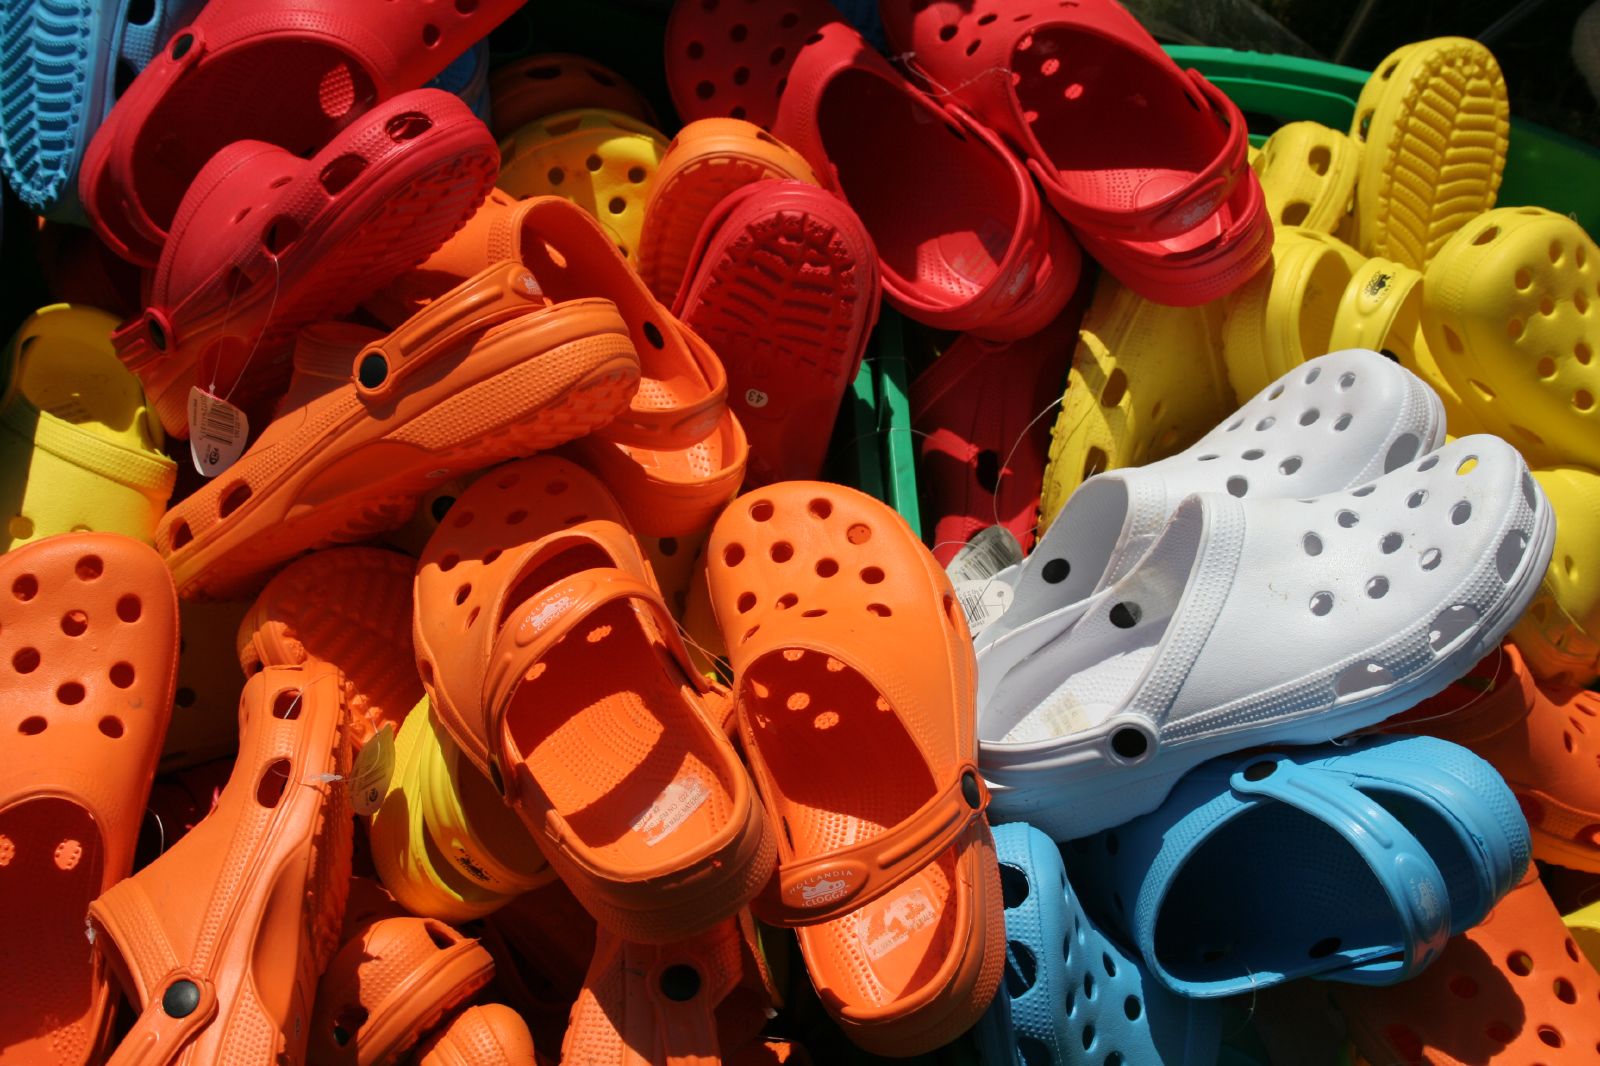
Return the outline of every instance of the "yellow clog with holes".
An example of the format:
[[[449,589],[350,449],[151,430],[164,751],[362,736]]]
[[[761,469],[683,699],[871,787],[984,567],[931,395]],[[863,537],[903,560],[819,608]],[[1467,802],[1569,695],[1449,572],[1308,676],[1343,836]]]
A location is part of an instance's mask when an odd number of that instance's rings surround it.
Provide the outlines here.
[[[1579,466],[1534,470],[1533,475],[1551,502],[1556,518],[1555,545],[1547,572],[1532,603],[1510,634],[1535,677],[1544,684],[1585,687],[1600,677],[1600,473]]]
[[[1274,226],[1297,226],[1331,235],[1350,211],[1361,157],[1360,146],[1342,133],[1315,122],[1305,121],[1286,124],[1274,132],[1263,145],[1255,168]]]
[[[1221,347],[1232,392],[1240,401],[1252,397],[1298,364],[1329,352],[1335,314],[1351,278],[1352,265],[1333,237],[1297,227],[1277,227],[1270,264],[1227,299]],[[1224,409],[1217,421],[1230,412]]]
[[[0,403],[0,524],[0,551],[52,535],[76,530],[120,533],[150,544],[175,482],[177,466],[161,452],[162,430],[136,379],[117,359],[109,336],[119,323],[112,315],[90,308],[58,304],[42,308],[23,323],[4,352],[6,391]]]
[[[1479,426],[1512,442],[1534,468],[1577,464],[1600,471],[1600,366],[1594,359],[1600,344],[1600,300],[1600,249],[1574,220],[1541,208],[1523,207],[1490,210],[1456,233],[1425,272],[1423,325],[1427,342],[1443,374]]]
[[[1194,307],[1170,307],[1149,302],[1104,274],[1083,320],[1059,414],[1054,424],[1040,502],[1041,535],[1081,482],[1102,470],[1141,465],[1171,455],[1189,446],[1235,408],[1221,358],[1221,302]]]
[[[658,130],[624,113],[600,109],[583,109],[557,113],[529,123],[501,142],[501,171],[496,185],[518,199],[547,195],[559,196],[580,206],[600,222],[630,264],[636,266],[646,204],[654,178],[669,142]]]
[[[1353,244],[1363,252],[1422,270],[1459,228],[1494,205],[1505,162],[1509,131],[1509,106],[1505,82],[1492,53],[1482,45],[1466,38],[1444,37],[1402,46],[1377,66],[1361,92],[1349,136],[1363,148],[1356,184]]]

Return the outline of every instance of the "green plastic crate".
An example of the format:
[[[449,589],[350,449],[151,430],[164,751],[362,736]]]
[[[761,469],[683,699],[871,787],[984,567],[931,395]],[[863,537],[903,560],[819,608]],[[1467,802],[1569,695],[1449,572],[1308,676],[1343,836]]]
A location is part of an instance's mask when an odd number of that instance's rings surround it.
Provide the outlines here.
[[[1342,131],[1349,128],[1360,92],[1369,75],[1360,69],[1310,59],[1198,46],[1170,46],[1166,49],[1180,66],[1196,68],[1228,95],[1250,117],[1253,142],[1259,144],[1277,124],[1300,120],[1315,121]],[[1573,216],[1590,234],[1600,231],[1600,153],[1586,144],[1537,124],[1513,119],[1507,161],[1498,203],[1504,206],[1539,206]]]

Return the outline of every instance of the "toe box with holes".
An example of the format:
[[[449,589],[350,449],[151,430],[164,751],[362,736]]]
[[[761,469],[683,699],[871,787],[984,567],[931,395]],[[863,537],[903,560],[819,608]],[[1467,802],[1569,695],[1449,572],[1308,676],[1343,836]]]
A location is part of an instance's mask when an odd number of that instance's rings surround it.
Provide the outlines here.
[[[981,636],[985,646],[1107,587],[1138,562],[1182,500],[1192,493],[1216,493],[1249,500],[1312,496],[1362,485],[1436,448],[1444,440],[1445,422],[1437,397],[1420,379],[1374,352],[1355,349],[1319,357],[1286,373],[1183,452],[1140,467],[1105,472],[1080,484],[1048,529],[1017,584],[1017,596],[1005,615]],[[1007,667],[990,665],[987,652],[980,648],[980,667],[985,686]],[[1066,561],[1066,568],[1046,565],[1058,559]]]
[[[1551,507],[1515,451],[1496,436],[1467,437],[1352,490],[1301,500],[1235,500],[1223,494],[1188,496],[1136,567],[1076,608],[1075,622],[1032,641],[1033,654],[1010,654],[1023,629],[993,646],[980,667],[980,730],[985,773],[1015,788],[995,798],[1004,811],[1068,838],[1127,818],[1159,803],[1173,773],[1220,752],[1267,742],[1313,743],[1374,724],[1439,691],[1501,640],[1534,594],[1554,541]],[[996,647],[1008,653],[998,677],[987,674]],[[1117,790],[1092,806],[1072,801],[1102,792],[1115,781]]]
[[[566,199],[585,209],[601,224],[629,263],[636,263],[650,186],[667,147],[667,139],[646,123],[619,112],[596,109],[583,109],[551,115],[527,124],[504,140],[498,187],[519,198],[550,195]]]
[[[1490,765],[1463,748],[1431,737],[1377,738],[1219,758],[1186,775],[1156,811],[1067,846],[1064,854],[1074,882],[1091,908],[1134,945],[1158,981],[1182,995],[1212,998],[1312,975],[1339,982],[1388,986],[1408,979],[1436,960],[1449,937],[1475,926],[1529,869],[1529,837],[1510,791]]]
[[[1481,924],[1450,942],[1434,965],[1414,980],[1392,988],[1337,988],[1334,998],[1346,1018],[1354,1045],[1370,1062],[1425,1062],[1448,1066],[1485,1063],[1548,1063],[1590,1061],[1600,1050],[1600,974],[1584,959],[1533,869]]]
[[[555,114],[581,109],[599,109],[621,113],[644,123],[655,123],[655,115],[646,97],[618,74],[587,57],[555,53],[539,53],[499,66],[490,77],[492,129],[497,139],[509,138],[525,125]]]
[[[0,894],[26,918],[0,947],[0,1044],[31,1062],[66,1065],[89,1061],[110,1004],[106,974],[93,964],[82,916],[93,898],[128,874],[171,707],[178,642],[177,606],[170,575],[150,548],[123,536],[93,533],[58,535],[11,551],[0,558],[0,668],[7,672],[0,734],[10,763],[0,786]]]
[[[1178,997],[1150,977],[1142,962],[1102,932],[1084,909],[1068,879],[1058,848],[1044,833],[1021,822],[995,828],[1008,940],[1003,988],[1011,1000],[1012,1040],[1020,1061],[1028,1066],[1064,1066],[1085,1061],[1123,1066],[1160,1062],[1209,1062],[1217,1055],[1222,1017],[1213,1004]]]
[[[1430,264],[1425,275],[1423,324],[1428,344],[1446,378],[1483,427],[1512,441],[1537,466],[1573,463],[1600,469],[1600,365],[1594,362],[1600,342],[1600,249],[1576,221],[1540,208],[1500,208],[1483,214],[1461,229]]]
[[[1291,122],[1277,129],[1264,143],[1259,160],[1254,163],[1274,226],[1301,226],[1331,235],[1349,212],[1360,158],[1359,149],[1344,135],[1317,122]]]

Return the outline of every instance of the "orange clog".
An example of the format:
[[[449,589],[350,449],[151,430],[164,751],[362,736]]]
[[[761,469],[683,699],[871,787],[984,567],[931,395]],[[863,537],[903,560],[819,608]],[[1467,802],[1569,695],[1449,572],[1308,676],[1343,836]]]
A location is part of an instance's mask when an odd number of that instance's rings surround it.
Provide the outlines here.
[[[365,547],[345,547],[313,553],[285,567],[266,585],[237,631],[237,655],[247,677],[265,666],[300,665],[314,659],[337,667],[350,720],[352,745],[358,750],[386,723],[396,730],[423,695],[410,645],[412,559],[397,553]]]
[[[494,960],[477,941],[436,920],[410,916],[390,900],[389,907],[376,907],[350,934],[319,980],[307,1060],[313,1066],[389,1066],[397,1061],[424,1035],[493,978]]]
[[[331,322],[302,330],[295,353],[296,374],[274,420],[238,461],[166,514],[156,538],[184,596],[218,596],[256,586],[276,565],[308,549],[400,526],[428,486],[513,456],[554,446],[603,425],[625,408],[638,380],[639,364],[626,324],[608,299],[542,299],[542,281],[523,266],[507,260],[474,275],[387,335],[355,325]]]
[[[299,667],[267,667],[246,683],[240,707],[241,741],[235,768],[210,815],[150,865],[114,885],[87,908],[92,942],[140,1013],[107,1065],[268,1066],[304,1058],[318,977],[337,948],[350,875],[352,828],[343,777],[350,772],[350,753],[337,672],[325,663]]]
[[[742,746],[772,821],[781,826],[778,875],[751,909],[768,922],[797,926],[802,954],[823,1003],[853,1041],[871,1052],[908,1055],[940,1047],[971,1026],[988,1007],[998,985],[1005,950],[1000,890],[993,843],[983,817],[988,795],[976,768],[973,651],[967,625],[943,570],[893,510],[856,490],[823,483],[787,482],[744,495],[722,514],[708,544],[710,599],[730,652]]]
[[[1385,726],[1388,731],[1421,732],[1463,745],[1493,765],[1512,789],[1530,828],[1535,859],[1600,874],[1600,751],[1600,693],[1569,687],[1544,689],[1537,684],[1518,647],[1507,640],[1451,686]]]
[[[1373,1066],[1525,1066],[1529,1064],[1592,1062],[1600,1046],[1600,975],[1585,961],[1531,864],[1521,883],[1502,900],[1479,926],[1449,941],[1437,960],[1421,975],[1392,987],[1332,986],[1335,999],[1345,1015],[1355,1047]]]
[[[490,1003],[468,1007],[454,1016],[420,1047],[416,1058],[417,1066],[545,1066],[553,1062],[537,1053],[528,1026],[516,1012],[501,1004]]]
[[[150,547],[115,533],[58,534],[0,556],[0,660],[6,664],[3,710],[4,758],[0,763],[0,899],[15,925],[0,942],[0,1062],[50,1066],[99,1062],[111,1018],[109,984],[84,935],[83,916],[91,900],[128,875],[172,704],[178,640],[177,603],[170,576]]]
[[[691,1063],[718,1062],[755,1040],[778,998],[763,960],[754,923],[747,912],[683,942],[654,946],[631,944],[602,929],[583,987],[572,1009],[562,1051],[562,1062],[599,1066],[686,1066]]]
[[[789,179],[819,185],[810,165],[797,153],[757,125],[736,118],[706,118],[688,123],[674,136],[659,164],[645,208],[638,258],[640,276],[656,298],[670,305],[685,277],[693,273],[692,251],[704,222],[727,195],[756,181]]]
[[[534,834],[556,872],[601,925],[634,942],[673,942],[699,933],[739,910],[770,875],[774,841],[745,770],[703,703],[711,686],[694,668],[619,506],[597,479],[566,460],[543,455],[503,467],[480,478],[458,499],[421,557],[416,579],[414,640],[420,672],[438,720]]]

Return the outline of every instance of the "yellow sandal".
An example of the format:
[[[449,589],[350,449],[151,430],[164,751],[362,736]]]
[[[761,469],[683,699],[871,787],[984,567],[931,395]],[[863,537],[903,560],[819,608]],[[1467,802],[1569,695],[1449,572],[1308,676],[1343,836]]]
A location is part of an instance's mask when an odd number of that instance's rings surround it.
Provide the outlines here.
[[[1356,184],[1354,222],[1356,247],[1369,256],[1381,256],[1421,270],[1458,229],[1494,205],[1505,162],[1509,130],[1509,107],[1505,82],[1494,56],[1483,45],[1465,38],[1443,37],[1402,46],[1380,63],[1361,92],[1349,136],[1364,147]]]
[[[150,545],[176,479],[176,464],[161,452],[162,430],[136,379],[117,359],[109,337],[118,324],[113,316],[91,308],[57,304],[42,308],[23,323],[5,350],[6,393],[0,407],[0,467],[7,471],[0,486],[6,500],[0,511],[0,551],[52,535],[76,530],[121,533]]]
[[[620,112],[597,109],[582,109],[551,115],[527,124],[502,142],[499,188],[519,199],[547,195],[558,196],[577,204],[600,222],[630,264],[637,267],[645,207],[652,183],[668,144],[664,136],[646,123]]]
[[[1350,211],[1361,157],[1361,147],[1342,133],[1315,122],[1305,121],[1289,123],[1275,131],[1263,145],[1255,169],[1274,225],[1295,226],[1332,234]]]
[[[1221,359],[1221,305],[1216,303],[1194,307],[1170,307],[1149,302],[1103,274],[1092,303],[1084,317],[1060,411],[1055,422],[1042,489],[1039,526],[1042,534],[1080,482],[1103,470],[1141,465],[1185,449],[1235,408]]]
[[[1353,271],[1349,259],[1331,236],[1298,227],[1276,228],[1271,264],[1227,299],[1222,337],[1222,352],[1233,394],[1242,401],[1252,397],[1300,363],[1328,353],[1336,313]],[[1231,410],[1223,409],[1215,421],[1221,421]]]
[[[1579,466],[1534,470],[1533,475],[1549,498],[1557,519],[1555,545],[1548,569],[1536,596],[1510,634],[1532,672],[1542,684],[1585,687],[1600,677],[1600,553],[1595,550],[1600,541],[1600,473]]]

